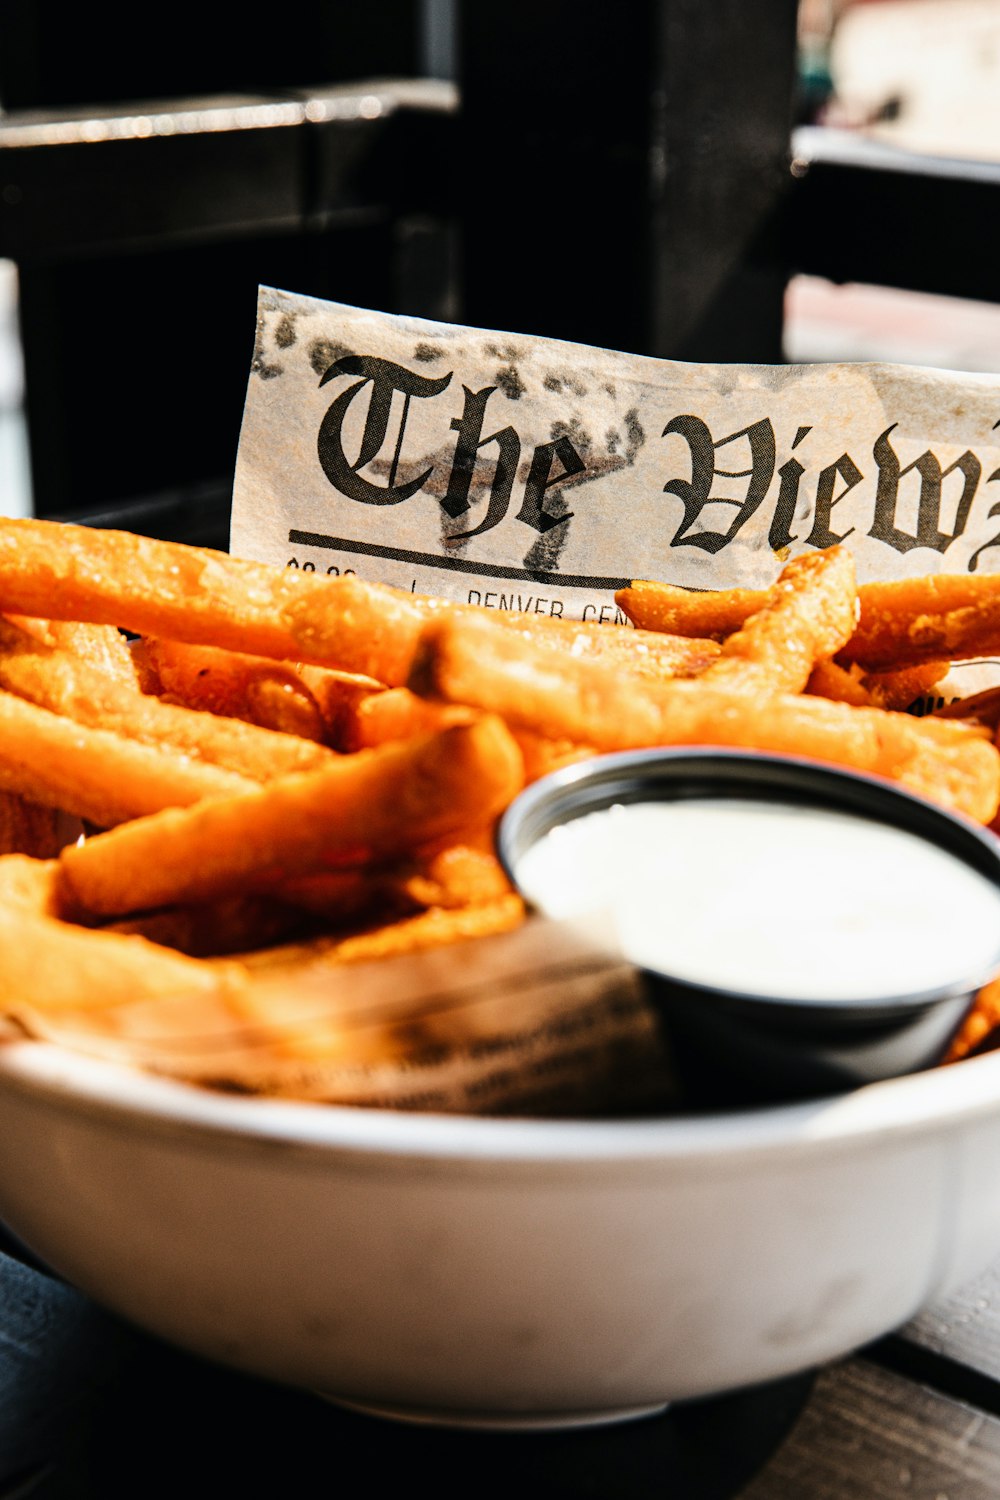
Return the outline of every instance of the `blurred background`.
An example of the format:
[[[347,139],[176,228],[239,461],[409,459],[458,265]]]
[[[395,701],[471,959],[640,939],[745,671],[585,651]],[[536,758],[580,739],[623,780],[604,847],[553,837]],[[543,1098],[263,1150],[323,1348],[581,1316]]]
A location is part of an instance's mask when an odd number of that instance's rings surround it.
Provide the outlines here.
[[[1000,0],[620,0],[616,7],[491,0],[288,0],[275,11],[217,18],[203,1],[179,0],[164,8],[6,0],[0,8],[0,513],[72,517],[223,546],[244,391],[251,358],[257,282],[354,304],[688,360],[765,362],[882,359],[957,369],[1000,371],[1000,292],[993,248],[1000,222]]]

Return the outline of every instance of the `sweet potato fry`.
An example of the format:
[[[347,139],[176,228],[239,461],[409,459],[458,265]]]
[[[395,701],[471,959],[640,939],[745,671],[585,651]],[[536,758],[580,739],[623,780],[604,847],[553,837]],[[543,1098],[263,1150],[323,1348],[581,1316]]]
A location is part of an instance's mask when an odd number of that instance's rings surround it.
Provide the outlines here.
[[[139,652],[145,669],[155,675],[155,692],[188,708],[241,720],[267,729],[321,742],[326,738],[325,717],[302,667],[218,647],[142,637]],[[319,680],[327,675],[320,669],[312,669]]]
[[[403,593],[351,577],[330,578],[233,558],[223,553],[116,531],[22,518],[0,518],[0,611],[121,626],[138,634],[220,646],[235,651],[336,667],[392,684],[403,683],[425,614]]]
[[[135,666],[128,643],[115,626],[90,624],[69,620],[53,620],[13,616],[11,622],[46,645],[67,650],[101,671],[107,676],[135,689],[137,685]]]
[[[764,607],[767,601],[767,590],[738,588],[719,590],[693,590],[652,580],[634,580],[630,586],[615,593],[616,603],[639,630],[661,631],[681,636],[699,637],[721,642],[741,628],[747,619]]]
[[[351,752],[436,731],[451,724],[468,722],[475,712],[460,705],[432,703],[411,693],[406,687],[357,693],[350,704],[344,699],[336,726],[335,746],[342,751]]]
[[[806,689],[812,695],[859,706],[877,707],[890,710],[905,709],[932,690],[948,671],[949,662],[934,661],[890,672],[866,673],[856,664],[842,667],[830,660],[817,663],[810,676]]]
[[[945,1062],[950,1063],[975,1053],[992,1050],[1000,1043],[1000,980],[995,980],[981,990],[949,1047]]]
[[[865,685],[860,668],[841,666],[828,659],[816,663],[811,672],[804,691],[809,695],[858,707],[873,707],[872,696]]]
[[[856,662],[869,671],[889,671],[926,662],[1000,655],[1000,577],[938,574],[917,578],[865,583],[858,590],[860,609],[856,630],[837,656],[842,663]],[[643,580],[615,595],[620,607],[638,627],[723,639],[763,606],[767,590],[729,590],[701,593]]]
[[[16,1015],[24,1008],[56,1009],[68,1006],[113,1006],[151,995],[169,995],[181,990],[197,993],[217,992],[244,975],[240,965],[206,965],[152,944],[140,937],[84,930],[56,918],[54,902],[55,863],[11,855],[0,858],[0,988],[7,1012]]]
[[[143,744],[108,730],[84,726],[0,690],[0,789],[17,792],[42,805],[53,807],[105,828],[164,808],[186,806],[205,797],[232,795],[256,786],[254,782],[236,773],[156,746]]]
[[[417,692],[446,701],[464,703],[499,715],[513,725],[555,738],[565,737],[606,750],[674,744],[717,744],[805,756],[897,778],[906,763],[919,753],[926,782],[926,760],[936,743],[945,746],[947,767],[939,800],[953,807],[952,793],[957,784],[951,753],[970,766],[970,781],[962,783],[961,811],[983,823],[991,820],[1000,801],[1000,754],[980,736],[945,721],[926,722],[876,709],[855,708],[810,697],[782,694],[758,702],[752,694],[711,687],[702,680],[635,685],[600,663],[580,662],[571,675],[544,651],[529,652],[522,642],[515,653],[488,619],[461,618],[428,625],[417,655],[410,685]],[[964,731],[944,740],[939,731],[952,727]]]
[[[765,604],[723,643],[720,657],[702,672],[701,681],[714,687],[742,687],[760,692],[801,692],[816,662],[831,657],[852,635],[858,610],[853,558],[842,547],[794,558],[783,570],[776,584],[767,593]]]
[[[485,824],[503,808],[523,782],[520,752],[501,722],[481,719],[433,735],[340,758],[328,768],[283,778],[241,796],[210,799],[195,807],[133,822],[63,852],[61,863],[70,906],[92,913],[119,914],[268,886],[298,874],[384,859],[421,846],[442,842]]]
[[[110,676],[71,652],[47,646],[0,617],[0,688],[84,725],[103,728],[149,744],[174,746],[181,752],[257,780],[319,766],[331,758],[332,752],[308,740],[267,730],[238,720],[176,706],[146,696],[114,675]]]

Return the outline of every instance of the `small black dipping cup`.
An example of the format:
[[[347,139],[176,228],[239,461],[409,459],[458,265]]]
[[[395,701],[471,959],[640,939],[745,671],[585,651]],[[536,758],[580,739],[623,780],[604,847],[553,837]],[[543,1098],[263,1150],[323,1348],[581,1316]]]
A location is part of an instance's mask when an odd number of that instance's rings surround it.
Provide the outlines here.
[[[684,1107],[722,1109],[821,1096],[926,1068],[940,1062],[979,989],[1000,971],[1000,934],[997,930],[995,960],[983,971],[969,972],[958,954],[953,981],[933,990],[829,1000],[788,999],[718,988],[672,975],[667,969],[643,970],[648,993],[673,1055]],[[516,887],[520,862],[527,849],[557,825],[617,804],[695,799],[757,801],[832,810],[898,828],[936,845],[981,875],[1000,891],[1000,840],[972,823],[885,781],[809,761],[736,750],[662,749],[611,754],[570,766],[538,781],[516,798],[502,818],[498,833],[498,856]],[[948,912],[942,910],[942,936],[947,934]],[[775,892],[777,918],[781,891]]]

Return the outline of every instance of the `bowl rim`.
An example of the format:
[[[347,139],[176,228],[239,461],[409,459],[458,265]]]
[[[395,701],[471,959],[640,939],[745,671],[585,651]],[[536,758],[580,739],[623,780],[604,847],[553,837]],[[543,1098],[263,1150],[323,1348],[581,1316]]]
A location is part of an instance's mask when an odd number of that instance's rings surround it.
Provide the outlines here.
[[[858,1141],[939,1133],[1000,1114],[1000,1051],[865,1086],[826,1098],[717,1113],[607,1120],[445,1115],[226,1094],[42,1041],[17,1038],[0,1043],[0,1094],[17,1094],[59,1113],[81,1115],[127,1134],[181,1136],[210,1148],[225,1143],[282,1146],[321,1157],[376,1162],[505,1166],[522,1170],[691,1161],[742,1163],[754,1158],[855,1149]]]

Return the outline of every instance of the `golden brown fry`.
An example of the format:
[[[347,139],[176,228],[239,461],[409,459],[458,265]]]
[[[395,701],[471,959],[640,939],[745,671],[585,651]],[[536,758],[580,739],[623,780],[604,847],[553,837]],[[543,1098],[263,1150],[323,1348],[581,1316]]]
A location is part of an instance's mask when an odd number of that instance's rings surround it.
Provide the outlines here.
[[[411,595],[350,576],[331,578],[233,558],[224,553],[122,533],[41,520],[0,518],[0,608],[6,613],[35,614],[120,626],[143,635],[321,666],[366,676],[389,686],[404,685],[420,630],[427,619],[475,608]],[[613,627],[580,625],[547,617],[506,614],[500,617],[511,629],[541,635],[555,647],[564,646],[572,653],[619,654],[623,648]],[[665,643],[638,640],[633,653],[636,669],[693,673],[713,654],[710,643]]]
[[[336,931],[399,919],[413,914],[422,907],[406,889],[405,881],[397,864],[388,866],[353,868],[289,878],[275,887],[275,894],[292,908],[321,920],[324,925]]]
[[[238,652],[336,667],[391,684],[403,683],[425,613],[404,593],[349,576],[334,578],[238,559],[221,552],[121,532],[25,518],[0,518],[0,611],[121,626],[138,634],[219,646]]]
[[[338,1087],[303,1088],[303,1072],[325,1058],[364,1068],[414,1056],[432,1030],[438,1046],[445,1040],[445,1023],[429,1021],[431,1014],[458,1014],[447,1035],[461,1038],[466,1008],[464,995],[445,996],[443,1006],[431,997],[415,1008],[412,999],[370,989],[359,994],[353,985],[336,982],[347,966],[404,957],[510,931],[524,919],[521,899],[509,894],[487,905],[455,911],[432,911],[344,939],[318,939],[251,954],[247,965],[224,961],[200,964],[184,960],[202,973],[201,989],[165,993],[141,991],[131,1005],[91,1005],[82,993],[68,1007],[21,1006],[17,1016],[29,1033],[101,1055],[137,1062],[157,1071],[230,1088],[313,1097],[338,1097]],[[492,1019],[491,1035],[502,1029],[503,1007]],[[119,943],[143,941],[119,937]]]
[[[853,559],[844,548],[832,548],[827,551],[804,555],[788,563],[767,596],[765,604],[725,641],[719,658],[701,673],[701,682],[716,687],[741,687],[760,692],[802,692],[816,662],[833,656],[852,634],[857,614],[857,595]]]
[[[923,721],[874,709],[859,709],[806,696],[776,695],[758,703],[752,694],[710,687],[704,680],[635,684],[600,663],[579,662],[572,674],[541,649],[530,653],[522,642],[515,653],[488,620],[465,617],[429,625],[417,655],[411,686],[419,693],[498,714],[516,727],[609,750],[676,744],[714,744],[800,755],[897,778],[910,760],[920,755],[922,781],[929,782],[927,761],[936,743],[945,746],[939,800],[949,807],[958,785],[952,754],[969,767],[969,781],[961,780],[960,810],[979,821],[988,823],[1000,802],[1000,757],[994,747],[962,725]],[[959,729],[957,736],[942,738],[940,730]]]
[[[343,936],[318,937],[303,943],[294,943],[244,954],[241,959],[252,974],[279,975],[401,956],[468,939],[513,929],[524,919],[524,904],[520,896],[509,891],[485,903],[452,909],[437,907],[364,931]],[[253,988],[240,995],[240,1002],[251,1009],[255,1003]]]
[[[862,679],[875,706],[891,710],[904,709],[931,692],[949,670],[950,663],[945,660],[931,660],[926,662],[891,671],[865,673]]]
[[[870,670],[888,670],[936,659],[954,660],[1000,654],[1000,577],[938,574],[919,578],[869,583],[859,591],[861,610],[858,629],[843,653]]]
[[[638,629],[667,632],[678,636],[701,637],[720,642],[742,627],[747,619],[767,603],[767,589],[693,590],[652,580],[634,580],[630,586],[615,593],[616,603]]]
[[[490,903],[510,893],[511,885],[493,849],[491,839],[481,840],[479,844],[467,843],[451,845],[426,857],[402,882],[404,890],[418,908],[440,907],[452,909]]]
[[[867,583],[858,588],[860,612],[856,630],[837,658],[844,663],[855,662],[872,672],[891,671],[924,662],[1000,655],[1000,577],[938,574],[917,578]],[[767,590],[729,590],[700,593],[644,580],[615,595],[620,606],[638,626],[722,639],[740,627],[745,619],[764,605]]]
[[[932,690],[949,669],[949,662],[934,661],[892,672],[866,673],[856,664],[841,666],[830,660],[817,663],[805,690],[812,695],[859,706],[877,707],[889,710],[905,709]]]
[[[384,922],[390,919],[399,919],[433,907],[454,908],[491,902],[511,889],[492,847],[491,835],[475,843],[462,843],[381,866],[321,873],[286,881],[276,891],[281,899],[318,916],[340,928],[368,919]]]
[[[713,640],[691,639],[678,635],[570,620],[559,617],[533,615],[511,611],[491,613],[489,617],[528,643],[566,654],[573,659],[592,659],[615,663],[630,674],[656,678],[697,676],[719,658],[720,648]],[[461,614],[480,611],[473,606],[450,606],[450,613]],[[440,618],[442,610],[427,611],[429,618]],[[427,601],[418,600],[418,606],[423,607]]]
[[[186,806],[205,797],[233,795],[256,785],[238,774],[156,746],[143,744],[104,729],[86,727],[0,690],[0,789],[17,792],[34,801],[106,827],[165,808]]]
[[[0,617],[0,687],[39,706],[83,724],[106,729],[148,744],[172,746],[182,753],[230,769],[254,781],[319,766],[330,760],[332,752],[312,742],[207,713],[195,711],[145,696],[119,678],[109,675],[68,651],[47,646]]]
[[[358,692],[350,703],[345,695],[337,722],[334,743],[340,751],[351,752],[435,731],[453,724],[468,722],[473,716],[474,711],[458,705],[430,703],[404,688]]]
[[[322,743],[326,735],[325,718],[301,667],[212,646],[142,637],[139,650],[143,668],[154,676],[154,691],[185,707],[245,721],[263,728]],[[314,669],[317,679],[324,676],[322,669]]]
[[[65,1006],[115,1006],[149,995],[169,995],[181,990],[202,993],[218,991],[244,974],[240,966],[208,966],[163,949],[139,937],[83,930],[54,917],[57,867],[54,861],[35,861],[14,854],[0,859],[0,990],[8,1013],[19,1014],[23,1008],[53,1009]]]
[[[88,913],[115,914],[196,900],[271,885],[296,875],[393,857],[415,848],[456,838],[496,816],[524,781],[520,752],[501,722],[481,719],[431,735],[340,758],[328,768],[282,778],[244,795],[207,800],[196,807],[133,822],[63,852],[61,863],[70,905]]]
[[[1000,980],[995,980],[979,991],[974,1003],[949,1047],[945,1062],[953,1062],[974,1053],[991,1050],[1000,1043]]]
[[[871,695],[865,685],[860,668],[841,666],[831,660],[816,662],[804,690],[809,695],[859,707],[873,707]]]
[[[585,760],[596,753],[593,746],[580,744],[569,738],[554,738],[541,733],[515,726],[511,730],[524,758],[525,783],[529,784],[566,766]]]
[[[137,675],[129,644],[115,626],[90,624],[69,620],[50,620],[11,615],[11,623],[46,645],[67,650],[101,671],[106,675],[135,690],[137,686]]]

